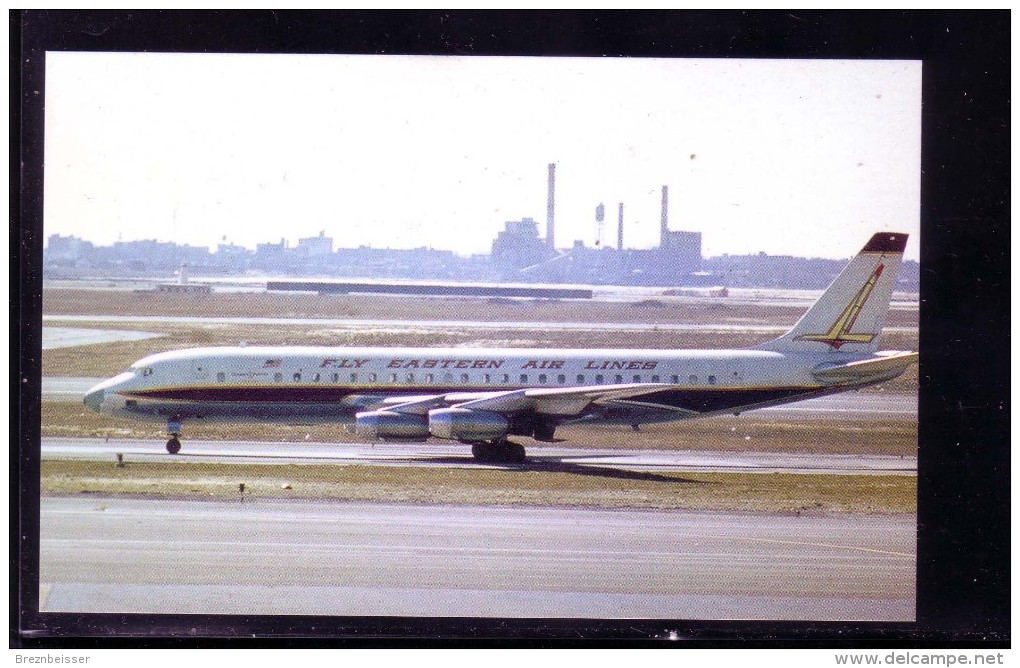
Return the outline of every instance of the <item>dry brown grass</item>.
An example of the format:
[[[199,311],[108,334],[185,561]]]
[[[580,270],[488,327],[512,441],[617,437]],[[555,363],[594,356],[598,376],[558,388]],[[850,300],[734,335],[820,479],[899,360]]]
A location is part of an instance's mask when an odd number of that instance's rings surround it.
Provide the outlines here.
[[[43,290],[43,314],[166,315],[204,317],[341,318],[358,319],[443,320],[570,322],[713,323],[792,325],[806,310],[801,306],[733,305],[723,302],[693,303],[667,298],[655,299],[656,307],[631,303],[581,300],[494,300],[483,298],[436,298],[418,297],[268,293],[215,293],[201,297],[135,293],[126,291],[51,289]],[[917,326],[917,311],[890,311],[887,327]]]
[[[878,476],[716,473],[642,473],[584,467],[524,467],[512,470],[477,467],[453,468],[412,468],[323,465],[239,465],[171,461],[132,463],[118,470],[109,463],[47,460],[42,463],[42,491],[49,494],[143,495],[153,497],[240,499],[239,486],[243,482],[248,502],[264,498],[316,498],[345,501],[564,506],[603,508],[648,508],[800,513],[916,513],[916,478],[909,476]]]

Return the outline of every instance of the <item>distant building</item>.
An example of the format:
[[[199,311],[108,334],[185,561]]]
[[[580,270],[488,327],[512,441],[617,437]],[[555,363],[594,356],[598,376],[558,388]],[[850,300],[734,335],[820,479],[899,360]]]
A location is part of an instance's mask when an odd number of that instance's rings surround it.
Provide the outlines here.
[[[93,247],[92,243],[74,236],[66,237],[58,234],[50,235],[44,254],[46,261],[64,263],[75,263],[92,251]]]
[[[530,218],[524,218],[518,221],[507,221],[503,230],[497,236],[492,245],[491,260],[494,266],[507,276],[511,277],[522,269],[539,263],[551,257],[553,252],[545,242],[539,238],[537,222]]]
[[[333,238],[325,236],[325,232],[321,231],[317,237],[312,237],[300,239],[295,249],[297,254],[305,258],[321,258],[331,255],[333,251]]]
[[[251,254],[249,250],[242,246],[229,243],[222,243],[217,246],[217,250],[215,254],[215,262],[218,267],[226,271],[243,271],[247,269]]]
[[[699,270],[702,257],[702,236],[700,232],[680,231],[667,231],[663,237],[659,251],[663,259],[670,264],[678,265],[682,273],[690,273]]]
[[[257,244],[254,255],[251,260],[250,267],[266,271],[277,272],[289,271],[297,267],[298,261],[294,252],[289,249],[284,238],[278,244],[272,243]]]

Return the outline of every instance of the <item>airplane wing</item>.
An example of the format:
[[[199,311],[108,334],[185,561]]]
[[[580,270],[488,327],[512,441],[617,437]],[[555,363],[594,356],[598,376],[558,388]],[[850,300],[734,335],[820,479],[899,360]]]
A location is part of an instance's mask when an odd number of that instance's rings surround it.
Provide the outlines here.
[[[668,384],[636,383],[598,386],[553,388],[529,388],[505,392],[450,404],[456,407],[491,411],[502,413],[512,413],[524,411],[532,411],[539,414],[562,416],[573,416],[579,414],[592,403],[604,403],[670,387]]]
[[[541,388],[528,388],[516,390],[489,392],[461,392],[422,396],[391,397],[382,400],[380,408],[395,412],[422,415],[436,407],[453,407],[492,411],[505,414],[529,411],[545,415],[576,416],[592,403],[605,403],[670,387],[667,383],[636,383],[597,386]]]
[[[919,353],[915,352],[886,351],[878,354],[872,358],[840,364],[825,364],[815,368],[812,372],[813,376],[823,383],[853,383],[874,380],[885,376],[894,377],[900,373],[911,364],[917,361]]]

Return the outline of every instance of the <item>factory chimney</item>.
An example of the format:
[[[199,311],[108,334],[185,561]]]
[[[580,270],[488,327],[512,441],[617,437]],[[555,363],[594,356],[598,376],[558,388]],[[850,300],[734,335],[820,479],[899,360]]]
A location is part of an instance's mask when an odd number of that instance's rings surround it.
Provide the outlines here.
[[[622,202],[618,204],[618,225],[617,250],[623,250],[623,230],[624,216],[623,218],[624,206]]]
[[[555,163],[549,163],[548,168],[547,222],[546,233],[546,242],[550,250],[555,251],[555,221],[554,217],[555,199]]]
[[[668,185],[662,185],[661,206],[661,216],[660,239],[660,248],[665,248],[667,244],[668,220]]]

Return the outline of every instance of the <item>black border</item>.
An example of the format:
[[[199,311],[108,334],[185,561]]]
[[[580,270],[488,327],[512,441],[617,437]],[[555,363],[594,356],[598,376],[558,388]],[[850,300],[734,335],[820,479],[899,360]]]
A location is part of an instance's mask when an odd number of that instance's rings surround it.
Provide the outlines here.
[[[1009,258],[1009,11],[501,11],[10,11],[11,95],[11,194],[10,276],[12,426],[11,470],[11,647],[264,647],[343,646],[626,647],[1003,648],[1010,643]],[[33,606],[37,584],[39,399],[40,383],[44,52],[48,50],[479,55],[923,59],[923,118],[921,284],[918,620],[910,624],[692,622],[652,620],[523,620],[40,614]],[[682,642],[667,641],[668,630],[679,630]]]

